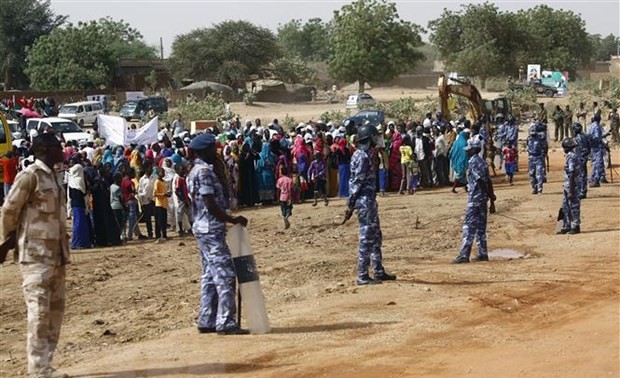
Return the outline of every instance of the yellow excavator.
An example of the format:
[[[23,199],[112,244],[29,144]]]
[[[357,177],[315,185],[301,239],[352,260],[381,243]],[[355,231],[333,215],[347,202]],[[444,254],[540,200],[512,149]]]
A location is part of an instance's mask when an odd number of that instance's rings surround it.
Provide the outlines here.
[[[449,121],[451,118],[451,112],[458,107],[458,102],[454,96],[460,96],[468,99],[468,118],[473,122],[484,119],[485,123],[494,122],[496,116],[501,113],[504,117],[512,113],[512,105],[510,100],[505,97],[501,97],[491,100],[484,100],[476,87],[470,83],[454,78],[448,79],[458,84],[448,84],[448,80],[444,75],[440,75],[438,83],[440,106],[441,110],[445,118]]]

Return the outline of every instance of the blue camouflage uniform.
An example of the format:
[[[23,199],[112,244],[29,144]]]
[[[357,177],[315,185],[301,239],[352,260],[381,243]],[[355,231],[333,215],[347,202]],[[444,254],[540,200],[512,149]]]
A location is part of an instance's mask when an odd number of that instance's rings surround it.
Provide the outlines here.
[[[236,283],[236,276],[233,261],[228,247],[226,243],[226,225],[208,211],[204,196],[213,195],[216,204],[225,212],[227,206],[223,188],[214,171],[213,166],[197,158],[187,180],[188,192],[191,199],[191,208],[194,221],[193,226],[193,231],[199,246],[202,265],[201,290],[201,303],[198,318],[198,327],[214,329],[222,331],[238,327],[235,319],[236,311],[235,297]]]
[[[592,163],[591,161],[592,169],[590,177],[590,183],[598,183],[606,179],[604,162],[605,150],[603,140],[603,129],[600,123],[594,122],[588,127],[588,136],[590,141],[591,147]]]
[[[459,256],[469,259],[474,239],[476,239],[478,244],[478,257],[487,257],[487,240],[486,236],[487,216],[487,207],[488,195],[486,190],[486,186],[490,179],[488,171],[488,166],[480,156],[476,154],[469,159],[467,177],[467,187],[468,199],[463,229],[462,247],[459,252]]]
[[[578,177],[580,176],[581,164],[577,154],[574,149],[566,154],[566,160],[564,168],[563,196],[562,203],[562,207],[564,216],[563,221],[563,229],[567,230],[579,228],[580,224],[580,199],[579,194]]]
[[[527,146],[529,163],[528,161],[529,175],[532,188],[538,193],[542,193],[543,189],[543,183],[545,178],[544,171],[545,173],[544,160],[545,142],[542,135],[540,133],[530,134],[527,140]]]
[[[576,153],[580,167],[577,178],[577,184],[578,188],[577,193],[580,198],[585,198],[587,194],[587,163],[591,150],[590,146],[589,137],[582,133],[576,135],[575,139],[577,143]]]
[[[355,207],[358,213],[359,231],[358,278],[361,279],[368,275],[368,270],[371,260],[375,277],[384,275],[384,268],[382,264],[382,254],[381,250],[382,242],[382,235],[378,213],[378,207],[376,199],[376,174],[372,158],[372,152],[359,149],[353,153],[350,165],[351,175],[349,183],[350,191],[348,202],[348,207]]]

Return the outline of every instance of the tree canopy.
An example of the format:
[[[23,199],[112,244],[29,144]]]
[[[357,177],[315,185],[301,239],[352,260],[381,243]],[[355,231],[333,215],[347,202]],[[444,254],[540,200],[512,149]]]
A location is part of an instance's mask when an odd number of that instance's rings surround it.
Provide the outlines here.
[[[598,61],[605,61],[609,60],[612,55],[618,55],[618,49],[620,45],[620,37],[615,36],[612,34],[607,35],[606,37],[602,37],[598,34],[593,34],[595,35],[590,35],[590,43],[592,44],[593,58]]]
[[[382,0],[358,0],[350,4],[343,6],[340,11],[335,11],[331,24],[330,43],[329,73],[331,77],[339,81],[350,82],[358,81],[361,93],[365,82],[386,82],[414,67],[416,63],[422,60],[425,56],[416,48],[423,45],[420,34],[423,30],[420,26],[400,19],[395,4]]]
[[[138,31],[122,21],[115,21],[108,18],[104,18],[99,20],[58,28],[47,35],[40,37],[28,51],[27,61],[28,65],[26,71],[30,78],[33,87],[40,90],[63,89],[89,89],[108,85],[116,68],[118,59],[125,58],[152,59],[157,57],[155,48],[147,46]]]
[[[24,72],[27,47],[32,45],[37,38],[50,32],[65,22],[66,16],[55,15],[50,8],[50,0],[0,0],[0,67],[6,88],[27,86],[28,80]]]
[[[182,79],[189,78],[195,80],[216,79],[223,79],[230,83],[244,79],[249,74],[258,73],[261,66],[280,57],[281,53],[278,47],[275,35],[270,31],[246,21],[226,21],[209,28],[203,28],[194,30],[189,33],[177,36],[172,46],[172,52],[170,58],[170,68],[175,78]]]
[[[578,66],[589,61],[592,54],[592,45],[585,30],[585,23],[580,16],[570,11],[558,10],[542,5],[516,12],[500,12],[495,4],[487,3],[463,5],[459,11],[450,11],[446,9],[439,18],[429,22],[430,39],[449,69],[458,71],[467,75],[485,77],[499,74],[514,75],[519,66],[537,63],[546,68],[564,70],[574,72]]]
[[[318,62],[327,60],[329,53],[329,45],[328,24],[323,22],[320,18],[313,18],[302,24],[301,20],[294,19],[283,25],[279,26],[277,35],[279,45],[284,55],[294,57],[298,57],[305,60],[314,61]]]

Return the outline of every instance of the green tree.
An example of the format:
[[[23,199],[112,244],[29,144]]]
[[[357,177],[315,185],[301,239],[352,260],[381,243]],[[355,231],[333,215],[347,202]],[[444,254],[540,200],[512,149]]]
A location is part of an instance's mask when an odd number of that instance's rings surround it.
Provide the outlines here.
[[[145,77],[145,81],[147,85],[148,85],[152,92],[155,92],[157,86],[158,80],[157,74],[155,70],[151,70],[151,71],[148,76]]]
[[[319,18],[312,18],[304,24],[299,20],[292,20],[278,28],[278,42],[283,53],[288,56],[297,56],[303,59],[313,61],[325,61],[329,56],[329,44],[328,25]]]
[[[445,63],[447,68],[469,76],[477,76],[481,78],[483,89],[487,77],[504,73],[511,74],[516,70],[514,59],[521,41],[526,39],[515,25],[516,19],[509,13],[503,13],[499,11],[496,5],[489,3],[464,5],[457,11],[444,10],[441,16],[437,19],[430,21],[428,27],[431,32],[430,41],[438,49],[440,57]]]
[[[347,82],[359,81],[359,91],[362,92],[366,82],[386,82],[414,67],[416,63],[422,60],[425,56],[416,49],[423,45],[420,34],[423,30],[420,26],[400,19],[395,4],[382,0],[357,0],[351,4],[343,6],[340,11],[335,11],[330,27],[331,31],[329,40],[330,48],[330,56],[328,64],[330,76],[336,80]]]
[[[114,74],[118,59],[127,58],[153,59],[157,57],[155,48],[146,45],[139,32],[122,21],[115,21],[108,18],[58,28],[47,35],[40,37],[28,51],[26,72],[30,78],[33,87],[40,90],[66,89],[88,89],[108,85]]]
[[[611,58],[609,56],[618,55],[618,50],[620,47],[620,37],[616,37],[615,35],[611,34],[605,37],[600,37],[602,36],[598,34],[588,36],[592,45],[593,59],[600,61],[607,61]]]
[[[317,72],[306,64],[307,63],[298,57],[283,57],[269,63],[264,69],[267,75],[277,80],[280,80],[286,83],[294,83],[313,84],[316,80],[317,76]]]
[[[578,66],[588,63],[592,56],[592,45],[585,29],[585,21],[577,14],[571,11],[557,10],[545,5],[540,5],[533,8],[517,12],[519,27],[527,33],[527,42],[521,46],[522,55],[519,64],[536,63],[541,64],[543,68],[569,71],[574,73]]]
[[[32,45],[37,38],[50,32],[65,22],[66,16],[55,15],[50,8],[50,0],[0,0],[0,71],[7,89],[14,87],[25,87],[28,83],[28,79],[23,70],[27,47]]]
[[[218,80],[222,78],[233,78],[229,75],[234,71],[235,75],[241,72],[246,74],[258,73],[261,66],[281,56],[275,35],[269,30],[252,24],[246,21],[226,21],[209,28],[197,29],[185,34],[176,37],[173,43],[170,59],[170,68],[175,78],[182,79],[205,80],[205,79]],[[226,69],[221,68],[226,64]]]

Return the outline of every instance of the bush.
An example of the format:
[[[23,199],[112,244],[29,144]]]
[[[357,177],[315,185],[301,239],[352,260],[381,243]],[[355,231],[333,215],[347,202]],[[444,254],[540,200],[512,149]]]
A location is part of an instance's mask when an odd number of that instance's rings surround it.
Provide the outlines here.
[[[243,100],[245,104],[249,106],[253,105],[255,100],[256,100],[256,94],[251,92],[246,92],[244,95]]]
[[[322,122],[327,123],[331,121],[335,124],[339,124],[341,120],[342,120],[350,115],[350,110],[343,111],[339,110],[330,110],[332,111],[327,111],[323,113],[319,116],[319,118]]]
[[[294,130],[298,123],[296,121],[294,117],[292,117],[287,113],[283,121],[282,120],[282,125],[290,130]]]
[[[508,90],[508,83],[506,79],[504,78],[499,78],[493,77],[495,78],[488,78],[486,81],[486,90],[492,92],[504,92]]]
[[[223,99],[215,97],[211,95],[207,95],[203,100],[197,100],[194,98],[190,98],[180,102],[175,112],[171,113],[170,112],[162,114],[160,118],[163,122],[171,122],[176,118],[176,114],[181,113],[186,122],[190,122],[198,120],[214,120],[225,115],[225,104]]]

